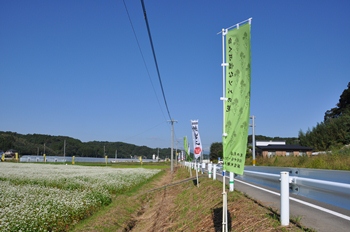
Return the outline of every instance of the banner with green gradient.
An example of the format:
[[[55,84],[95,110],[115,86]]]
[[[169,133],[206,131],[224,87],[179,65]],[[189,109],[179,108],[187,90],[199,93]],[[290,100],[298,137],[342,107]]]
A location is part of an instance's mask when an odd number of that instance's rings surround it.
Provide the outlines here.
[[[183,142],[184,140],[184,144],[185,156],[185,160],[188,161],[189,159],[188,145],[187,136],[185,136]]]
[[[224,168],[227,171],[243,175],[247,146],[247,142],[249,125],[250,105],[251,62],[251,58],[250,31],[251,25],[247,23],[227,32],[226,37],[226,62],[229,66],[226,66],[226,98],[224,110],[225,118],[224,124],[226,136],[223,137]]]

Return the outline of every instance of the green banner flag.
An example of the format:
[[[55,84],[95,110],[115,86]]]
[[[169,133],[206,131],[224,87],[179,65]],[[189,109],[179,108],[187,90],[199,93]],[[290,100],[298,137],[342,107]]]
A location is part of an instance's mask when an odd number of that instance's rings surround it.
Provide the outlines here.
[[[188,160],[189,159],[188,148],[187,136],[185,136],[183,142],[184,140],[184,144],[185,156],[186,157],[185,160]]]
[[[228,171],[242,175],[244,170],[245,159],[247,147],[250,109],[250,93],[251,71],[250,31],[251,25],[247,23],[227,32],[226,37],[226,62],[229,66],[226,66],[226,99],[224,108],[225,120],[224,124],[226,136],[223,137],[224,169]]]

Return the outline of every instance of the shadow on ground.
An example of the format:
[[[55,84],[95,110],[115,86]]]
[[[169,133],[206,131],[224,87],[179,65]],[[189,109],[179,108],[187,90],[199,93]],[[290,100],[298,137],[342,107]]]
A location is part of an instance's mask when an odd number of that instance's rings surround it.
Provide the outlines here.
[[[197,184],[197,179],[193,179],[193,183],[196,187],[198,183],[199,185],[200,181],[199,180]]]
[[[221,208],[217,208],[213,210],[212,217],[213,222],[214,226],[216,232],[218,232],[222,231],[222,227],[223,209],[221,206]],[[229,211],[227,211],[228,225],[228,231],[231,231],[232,222],[231,220],[231,216]]]

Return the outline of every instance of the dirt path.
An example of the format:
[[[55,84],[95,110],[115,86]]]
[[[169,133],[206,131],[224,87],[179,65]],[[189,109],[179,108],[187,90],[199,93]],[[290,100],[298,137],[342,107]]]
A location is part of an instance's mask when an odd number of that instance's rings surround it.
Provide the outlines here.
[[[173,174],[168,170],[161,180],[156,184],[156,188],[155,193],[151,193],[156,196],[148,201],[144,210],[136,219],[135,225],[131,231],[142,231],[146,232],[157,231],[166,231],[170,223],[168,219],[172,208],[174,208],[173,199],[176,195],[176,188],[173,187],[169,188],[165,187],[173,182]]]

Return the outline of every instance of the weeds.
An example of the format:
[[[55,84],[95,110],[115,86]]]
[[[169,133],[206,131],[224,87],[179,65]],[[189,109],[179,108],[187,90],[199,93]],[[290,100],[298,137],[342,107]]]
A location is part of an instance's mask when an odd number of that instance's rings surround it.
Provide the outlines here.
[[[281,156],[269,158],[257,157],[256,160],[256,166],[266,166],[289,167],[307,168],[320,169],[343,170],[350,170],[350,148],[344,148],[339,150],[335,150],[330,153],[322,154],[315,156],[300,156],[296,157],[292,156]],[[252,158],[246,158],[246,165],[252,165]]]

